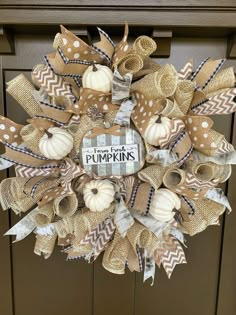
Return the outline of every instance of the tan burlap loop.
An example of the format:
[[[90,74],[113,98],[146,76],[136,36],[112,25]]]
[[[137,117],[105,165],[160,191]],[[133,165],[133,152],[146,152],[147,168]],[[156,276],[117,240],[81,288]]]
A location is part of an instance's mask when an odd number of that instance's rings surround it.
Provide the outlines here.
[[[189,198],[189,199],[193,199],[195,200],[201,198],[206,194],[207,189],[205,186],[203,189],[199,188],[192,188],[189,184],[186,177],[186,172],[181,169],[175,168],[173,169],[168,169],[165,173],[164,177],[163,178],[163,183],[165,186],[167,188],[178,194],[183,195]]]
[[[224,88],[222,89],[216,90],[212,92],[208,93],[207,94],[207,98],[210,98],[214,96],[219,94],[228,92],[228,91],[232,89],[230,88]]]
[[[114,110],[112,111],[111,111],[105,114],[104,117],[104,123],[107,124],[112,125],[114,122],[116,116],[118,112],[118,110]]]
[[[44,133],[45,132],[41,131],[30,124],[29,124],[27,125],[26,125],[22,128],[20,133],[23,140],[28,148],[35,153],[41,155],[41,153],[39,149],[39,142]]]
[[[186,164],[186,170],[193,174],[200,180],[207,181],[212,181],[216,184],[225,182],[230,177],[232,170],[231,164],[227,165],[221,165],[211,162],[203,162],[191,160],[188,160]]]
[[[209,83],[204,90],[204,94],[205,93],[208,98],[210,96],[207,94],[226,88],[234,87],[235,83],[235,78],[233,66],[228,68],[224,69],[219,72],[218,73]]]
[[[80,150],[80,146],[83,139],[83,138],[87,132],[95,127],[103,127],[103,120],[101,119],[93,120],[86,115],[83,115],[81,118],[80,123],[77,125],[75,125],[69,126],[68,130],[72,135],[74,138],[74,148],[77,154]]]
[[[157,48],[157,45],[155,41],[151,38],[147,36],[140,36],[134,41],[133,46],[133,48],[136,52],[142,56],[148,56],[152,54]]]
[[[214,179],[215,178],[214,173],[215,175],[215,168],[216,164],[209,162],[206,163],[200,162],[194,160],[190,160],[186,162],[186,167],[187,171],[191,173],[197,178],[200,180],[205,181],[210,181]]]
[[[40,235],[36,235],[36,241],[34,249],[34,253],[40,256],[43,255],[45,259],[49,258],[54,250],[55,244],[57,237],[56,232],[55,234],[48,236]]]
[[[194,92],[195,84],[194,82],[187,80],[183,80],[179,81],[176,88],[175,95],[174,97],[181,111],[185,114],[187,114],[188,111],[192,101]]]
[[[142,69],[144,64],[141,56],[137,54],[131,53],[132,54],[128,54],[122,58],[119,62],[118,69],[119,73],[123,76],[128,73],[134,74],[135,73],[136,73]]]
[[[158,101],[158,104],[163,107],[163,110],[161,112],[162,115],[170,118],[181,117],[185,116],[184,115],[184,114],[181,110],[179,106],[175,100],[173,101],[169,99],[162,99]]]
[[[54,50],[57,50],[58,47],[63,47],[63,41],[61,33],[57,33],[55,36],[54,40],[53,45]]]
[[[7,83],[7,87],[6,91],[14,98],[31,117],[42,113],[40,106],[34,98],[33,93],[35,90],[34,86],[31,83],[23,74],[20,74],[12,80]]]
[[[132,84],[131,89],[131,91],[138,91],[144,94],[144,96],[148,98],[149,99],[154,99],[165,98],[173,95],[175,92],[177,85],[177,73],[175,69],[172,65],[167,64],[163,66],[158,71],[149,74]]]
[[[124,274],[125,272],[125,268],[128,255],[131,248],[130,243],[127,238],[128,237],[122,238],[121,237],[118,231],[116,231],[114,238],[112,242],[110,242],[105,251],[102,264],[105,269],[115,274]]]
[[[211,200],[205,199],[200,199],[193,202],[194,204],[195,212],[193,216],[191,216],[191,221],[187,222],[183,222],[183,228],[185,232],[186,233],[192,236],[203,231],[204,230],[210,225],[220,224],[219,223],[219,216],[225,211],[225,207],[222,205]]]
[[[135,222],[130,229],[129,229],[127,233],[127,237],[134,251],[136,252],[136,249],[137,245],[142,248],[146,249],[150,255],[153,254],[153,253],[157,246],[158,240],[156,236],[149,230],[144,226],[141,224],[137,222]]]
[[[134,74],[133,75],[133,79],[138,79],[150,73],[152,73],[157,71],[162,67],[154,61],[154,60],[149,57],[145,57],[144,59],[143,57],[143,65],[142,69],[137,72]]]
[[[72,216],[74,214],[78,207],[78,201],[75,193],[71,194],[69,194],[60,196],[54,199],[53,208],[56,215],[63,218]]]
[[[58,185],[58,181],[56,180],[45,179],[37,188],[35,192],[34,197],[31,197],[25,190],[25,186],[30,179],[26,177],[14,177],[8,178],[3,180],[0,184],[0,199],[3,210],[11,208],[17,215],[21,212],[26,212],[36,204],[38,200],[40,200],[46,190]]]
[[[53,206],[53,202],[51,202],[45,205],[40,208],[39,208],[34,217],[35,222],[38,228],[39,227],[44,226],[52,222],[52,220],[54,216]]]
[[[169,188],[176,186],[179,186],[184,185],[185,181],[185,171],[180,169],[176,169],[178,168],[172,170],[170,169],[166,170],[166,171],[163,178],[163,182],[166,187]]]
[[[145,168],[138,173],[138,175],[139,179],[147,183],[148,183],[157,190],[161,185],[162,183],[163,177],[167,169],[167,168],[157,165],[152,165],[146,168]]]
[[[70,217],[66,217],[54,223],[54,227],[56,231],[59,238],[64,238],[69,234],[74,234],[74,223],[76,219],[79,214],[77,213],[76,213]]]

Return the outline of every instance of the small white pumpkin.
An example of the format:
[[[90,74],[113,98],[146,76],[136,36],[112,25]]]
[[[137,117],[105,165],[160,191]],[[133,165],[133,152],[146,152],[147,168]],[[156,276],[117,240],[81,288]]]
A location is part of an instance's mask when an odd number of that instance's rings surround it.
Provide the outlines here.
[[[179,210],[181,206],[181,202],[179,198],[175,193],[170,190],[165,188],[162,188],[157,190],[153,196],[151,203],[150,209],[150,213],[156,220],[164,222],[168,222],[169,221],[174,217],[175,213],[173,209]]]
[[[97,64],[93,64],[87,68],[82,77],[82,84],[84,88],[88,88],[106,93],[108,93],[111,91],[112,87],[113,74],[111,70],[111,69],[106,66]]]
[[[143,136],[147,143],[151,145],[158,146],[159,144],[160,138],[164,137],[170,133],[171,129],[171,121],[168,117],[164,117],[156,115],[152,117],[149,122]]]
[[[114,199],[115,194],[115,190],[113,185],[110,181],[106,180],[92,180],[86,184],[85,185],[83,190],[83,194],[86,207],[90,209],[93,212],[100,212],[108,208],[113,201]]]
[[[45,134],[42,137],[39,142],[39,148],[41,153],[46,157],[50,159],[60,160],[61,159],[65,157],[69,153],[70,153],[73,147],[73,137],[66,130],[56,127],[52,127],[47,130],[45,130]]]

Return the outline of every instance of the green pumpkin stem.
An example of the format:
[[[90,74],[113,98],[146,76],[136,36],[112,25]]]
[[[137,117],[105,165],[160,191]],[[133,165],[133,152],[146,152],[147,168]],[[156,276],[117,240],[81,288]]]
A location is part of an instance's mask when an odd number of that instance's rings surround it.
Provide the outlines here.
[[[47,134],[48,138],[52,138],[53,136],[53,134],[47,130],[45,128],[45,133]]]
[[[93,72],[94,72],[98,71],[98,69],[95,64],[96,63],[92,63],[93,68]]]
[[[155,122],[157,123],[161,123],[162,121],[162,115],[160,113],[156,121]]]

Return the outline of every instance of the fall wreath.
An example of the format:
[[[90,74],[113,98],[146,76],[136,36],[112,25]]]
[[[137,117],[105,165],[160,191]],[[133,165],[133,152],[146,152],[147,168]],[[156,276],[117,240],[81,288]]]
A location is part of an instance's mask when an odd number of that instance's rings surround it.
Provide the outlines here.
[[[141,272],[144,268],[144,280],[154,277],[156,266],[163,266],[169,278],[176,265],[186,263],[183,247],[185,243],[184,234],[193,235],[202,231],[208,226],[219,223],[219,217],[230,205],[224,193],[217,185],[226,181],[231,175],[231,164],[236,164],[236,155],[233,147],[224,136],[213,129],[213,122],[209,115],[230,114],[236,111],[236,91],[233,67],[221,69],[225,60],[205,59],[194,72],[192,59],[178,73],[172,64],[159,65],[149,56],[157,49],[155,41],[146,36],[140,36],[132,44],[128,43],[128,25],[125,25],[124,37],[116,46],[109,36],[99,28],[100,41],[89,45],[62,26],[53,43],[54,52],[45,56],[45,63],[35,66],[32,72],[32,84],[22,73],[7,84],[7,92],[20,104],[30,117],[24,126],[0,115],[0,140],[5,146],[5,152],[0,158],[2,170],[14,165],[15,176],[3,180],[0,185],[0,199],[3,210],[11,209],[18,215],[28,212],[19,222],[8,231],[6,235],[16,235],[17,242],[33,232],[36,236],[34,252],[47,258],[51,255],[57,242],[69,260],[83,258],[91,263],[103,252],[102,266],[112,273],[123,274],[126,269]]]

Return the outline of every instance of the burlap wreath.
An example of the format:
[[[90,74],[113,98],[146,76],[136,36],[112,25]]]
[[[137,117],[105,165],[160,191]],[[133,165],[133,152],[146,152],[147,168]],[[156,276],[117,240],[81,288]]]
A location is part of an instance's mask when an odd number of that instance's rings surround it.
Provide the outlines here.
[[[54,41],[54,52],[45,57],[45,63],[35,66],[32,72],[32,84],[23,74],[8,82],[7,92],[16,99],[30,117],[24,126],[0,116],[0,140],[5,146],[5,152],[1,157],[1,170],[14,165],[17,176],[2,180],[0,187],[0,199],[3,210],[11,209],[17,214],[28,213],[5,234],[16,235],[17,242],[33,232],[37,235],[34,252],[47,258],[52,254],[56,241],[70,259],[84,258],[90,262],[94,261],[103,251],[103,267],[116,274],[123,274],[126,269],[140,271],[144,268],[144,280],[154,278],[155,266],[163,266],[169,278],[176,264],[186,263],[183,247],[185,234],[193,235],[202,231],[208,226],[219,223],[219,216],[230,206],[224,192],[216,186],[230,178],[231,167],[236,161],[234,148],[223,135],[212,129],[213,122],[209,115],[230,114],[236,111],[236,93],[234,72],[231,67],[221,70],[224,60],[205,59],[194,72],[191,59],[178,73],[171,64],[159,65],[149,57],[157,49],[155,41],[146,36],[139,36],[132,45],[128,43],[128,25],[126,25],[123,40],[116,46],[105,32],[98,28],[100,41],[90,46],[62,26]]]

